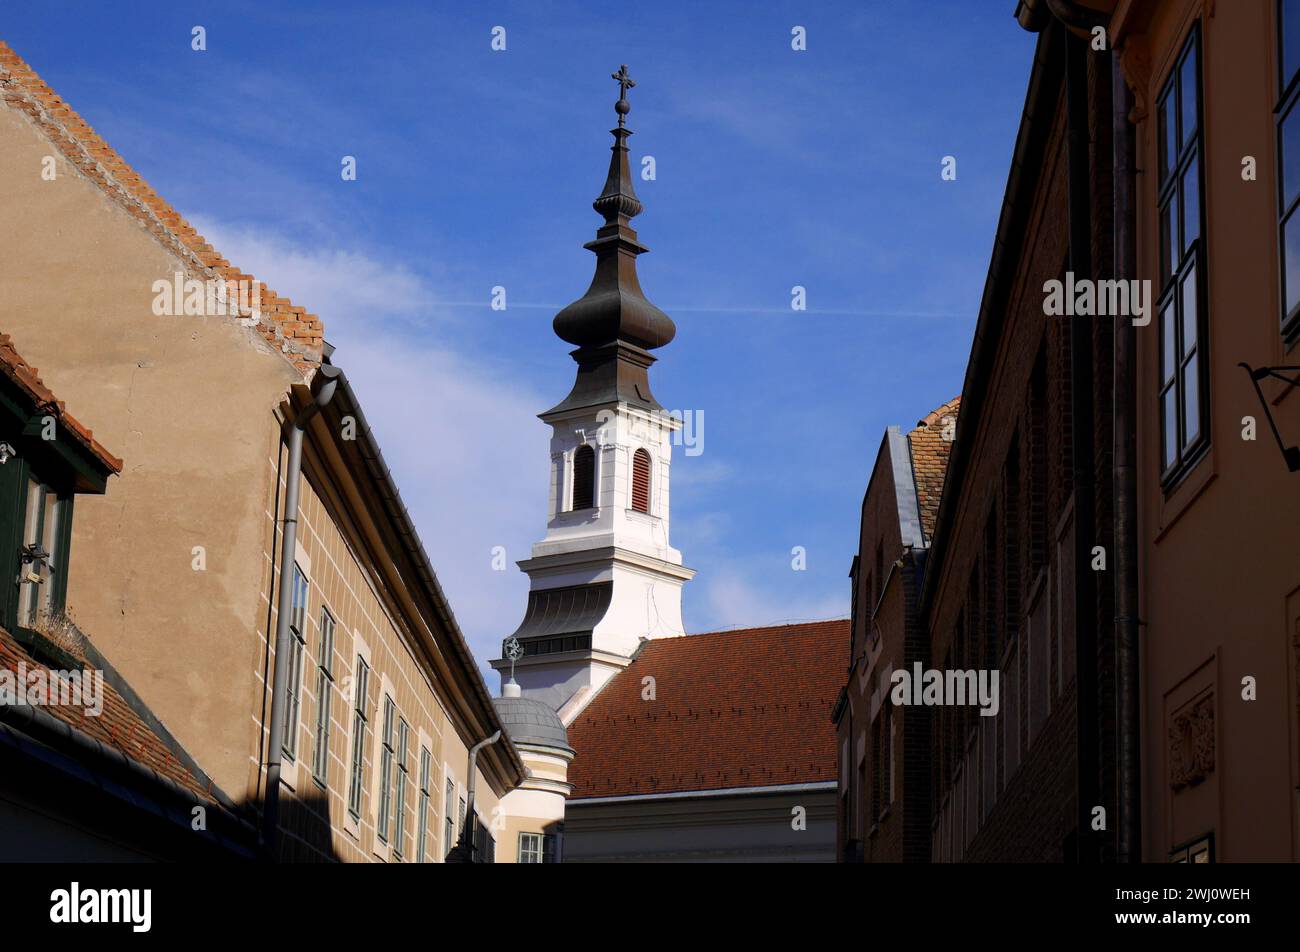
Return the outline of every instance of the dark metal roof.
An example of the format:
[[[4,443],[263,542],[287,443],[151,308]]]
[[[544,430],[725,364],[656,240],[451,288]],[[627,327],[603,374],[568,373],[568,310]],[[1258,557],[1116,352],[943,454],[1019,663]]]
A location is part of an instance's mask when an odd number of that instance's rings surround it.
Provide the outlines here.
[[[566,729],[555,711],[542,701],[521,697],[503,697],[494,699],[499,718],[513,743],[556,748],[571,752]]]
[[[632,84],[624,66],[614,76],[623,92],[615,107],[619,117],[606,184],[593,206],[605,219],[592,242],[583,245],[597,256],[594,276],[584,296],[559,311],[552,325],[558,337],[579,347],[572,355],[580,366],[573,392],[561,404],[541,416],[606,403],[622,402],[658,410],[659,406],[650,393],[646,370],[654,359],[647,352],[671,342],[677,330],[672,319],[645,297],[636,272],[636,257],[646,251],[630,222],[643,208],[634,191],[626,140],[632,133],[623,124],[630,107],[624,95]]]
[[[523,639],[546,636],[577,634],[590,634],[608,610],[612,597],[612,582],[600,582],[582,585],[530,591],[525,618],[512,637]]]

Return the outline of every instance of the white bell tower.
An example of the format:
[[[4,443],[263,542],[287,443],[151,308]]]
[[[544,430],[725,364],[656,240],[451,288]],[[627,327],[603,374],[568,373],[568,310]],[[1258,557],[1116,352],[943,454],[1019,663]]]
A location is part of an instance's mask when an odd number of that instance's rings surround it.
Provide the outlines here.
[[[647,371],[655,359],[648,351],[666,345],[676,333],[672,320],[645,298],[636,275],[636,256],[645,251],[629,222],[641,209],[629,175],[626,89],[634,85],[623,66],[613,77],[621,83],[608,181],[593,206],[606,220],[586,247],[597,255],[595,276],[585,295],[559,312],[553,324],[558,336],[579,348],[571,353],[579,368],[573,389],[565,400],[539,417],[552,426],[548,532],[520,565],[532,583],[524,620],[513,634],[524,650],[514,669],[523,695],[550,704],[567,724],[611,677],[628,664],[644,639],[684,635],[680,588],[694,575],[668,541],[672,435],[681,429],[681,420],[665,411],[651,395]],[[500,658],[492,664],[500,672],[510,663]]]

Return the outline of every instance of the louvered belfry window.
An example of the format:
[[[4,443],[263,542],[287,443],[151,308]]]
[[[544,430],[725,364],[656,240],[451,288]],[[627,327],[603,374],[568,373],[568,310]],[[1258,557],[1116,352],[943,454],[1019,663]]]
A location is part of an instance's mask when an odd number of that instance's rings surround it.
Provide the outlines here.
[[[574,480],[573,497],[573,510],[591,509],[594,505],[594,489],[595,459],[593,447],[584,444],[575,451],[573,467]]]
[[[636,450],[633,457],[632,490],[632,508],[637,511],[649,514],[649,492],[651,460],[650,454],[644,448]]]

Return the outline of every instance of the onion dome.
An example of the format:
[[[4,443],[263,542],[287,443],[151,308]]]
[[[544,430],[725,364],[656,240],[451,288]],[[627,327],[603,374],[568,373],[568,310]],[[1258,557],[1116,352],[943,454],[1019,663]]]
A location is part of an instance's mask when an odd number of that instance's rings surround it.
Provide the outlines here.
[[[583,246],[595,253],[597,259],[594,277],[584,296],[561,310],[554,319],[554,332],[566,342],[586,348],[625,343],[648,351],[665,345],[673,339],[676,329],[671,318],[645,298],[636,275],[636,256],[646,251],[629,223],[643,208],[635,193],[630,169],[626,139],[633,133],[624,125],[630,106],[626,98],[627,89],[636,86],[623,65],[612,77],[620,83],[620,97],[615,106],[619,125],[610,132],[615,138],[607,179],[599,197],[593,203],[593,208],[605,218],[605,224],[598,228],[595,239]]]

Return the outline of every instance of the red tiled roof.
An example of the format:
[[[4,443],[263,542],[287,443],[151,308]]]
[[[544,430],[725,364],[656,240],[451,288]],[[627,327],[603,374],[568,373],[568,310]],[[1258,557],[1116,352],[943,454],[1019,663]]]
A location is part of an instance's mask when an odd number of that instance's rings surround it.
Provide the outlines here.
[[[94,739],[183,787],[205,802],[217,803],[209,791],[181,763],[166,745],[105,679],[103,685],[102,710],[98,716],[90,716],[80,707],[56,704],[44,706],[42,710]],[[29,678],[35,670],[49,671],[48,666],[34,659],[8,631],[0,627],[0,668],[6,668],[17,673],[20,661],[25,663]]]
[[[0,333],[0,371],[20,387],[34,401],[39,411],[49,411],[88,449],[107,467],[115,473],[120,473],[123,464],[122,460],[114,456],[93,437],[92,431],[66,412],[65,406],[43,382],[39,376],[37,369],[28,364],[16,350],[9,335]]]
[[[947,465],[953,442],[943,438],[944,420],[951,416],[954,429],[961,399],[959,395],[932,411],[908,435],[922,526],[927,542],[933,538],[946,474]]]
[[[577,755],[568,772],[574,798],[635,795],[831,781],[836,779],[836,732],[829,716],[844,678],[844,651],[849,635],[848,619],[833,620],[648,640],[634,661],[607,684],[567,730]],[[643,678],[654,677],[655,700],[643,700]]]
[[[76,167],[174,253],[187,262],[192,276],[201,280],[225,280],[229,285],[256,280],[230,264],[168,203],[151,189],[136,171],[59,96],[4,41],[0,40],[0,98],[8,107],[24,112]],[[302,373],[306,374],[320,365],[324,326],[319,318],[258,283],[260,317],[256,330]]]

